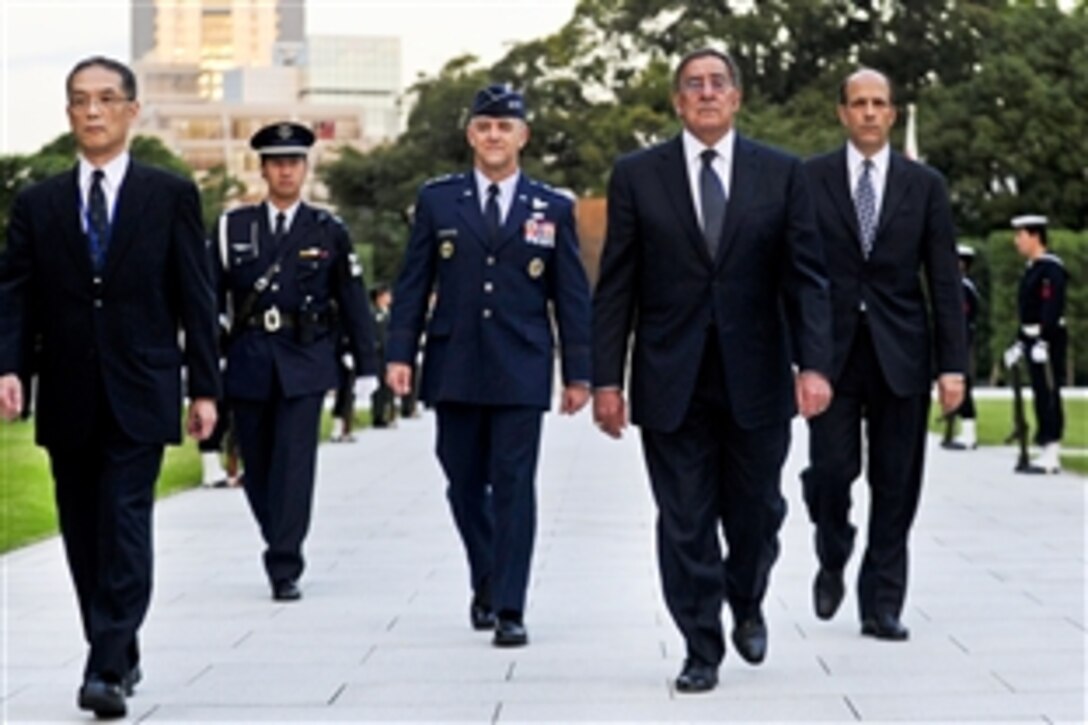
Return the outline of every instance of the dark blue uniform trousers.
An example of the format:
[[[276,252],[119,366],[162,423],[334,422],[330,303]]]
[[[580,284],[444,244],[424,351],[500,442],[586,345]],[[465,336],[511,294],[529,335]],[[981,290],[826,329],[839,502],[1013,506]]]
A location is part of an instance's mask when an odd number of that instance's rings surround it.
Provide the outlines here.
[[[231,408],[244,467],[244,489],[266,545],[264,565],[272,585],[298,580],[304,568],[302,545],[308,531],[311,517],[320,413],[324,394],[285,398],[277,393],[267,401],[231,400]]]
[[[78,598],[85,639],[91,645],[84,675],[96,674],[115,683],[140,661],[137,634],[148,609],[152,587],[152,510],[155,486],[163,458],[163,444],[132,441],[121,429],[106,403],[104,391],[100,391],[98,423],[81,438],[48,449],[54,481],[59,522],[70,570]]]
[[[436,406],[438,423],[437,454],[448,480],[447,494],[454,519],[467,553],[473,590],[485,600],[489,594],[494,611],[520,614],[524,611],[535,533],[536,519],[534,482],[537,464],[543,411],[538,408],[514,406],[484,406],[455,403],[441,403]]]
[[[790,433],[788,421],[754,429],[741,428],[733,418],[727,397],[717,335],[709,332],[693,398],[678,430],[666,432],[642,428],[643,450],[658,511],[657,546],[663,593],[669,611],[685,639],[688,657],[716,667],[726,654],[721,618],[722,602],[729,603],[736,623],[762,617],[761,604],[768,586],[770,571],[779,554],[778,532],[787,510],[780,488],[780,472],[788,449]],[[724,560],[721,549],[722,530],[729,550]]]

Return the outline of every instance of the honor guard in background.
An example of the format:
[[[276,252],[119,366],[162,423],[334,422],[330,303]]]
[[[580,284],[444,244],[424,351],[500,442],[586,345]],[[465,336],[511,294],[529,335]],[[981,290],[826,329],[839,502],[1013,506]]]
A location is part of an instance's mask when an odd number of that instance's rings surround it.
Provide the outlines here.
[[[265,541],[264,563],[275,600],[295,600],[301,596],[298,584],[304,565],[301,546],[309,528],[321,407],[326,392],[337,387],[337,338],[341,328],[348,337],[356,376],[373,376],[375,368],[371,317],[361,271],[346,230],[337,217],[303,203],[299,197],[308,168],[307,153],[315,134],[301,125],[284,122],[264,127],[251,138],[251,147],[260,154],[262,175],[269,189],[265,202],[224,213],[215,232],[219,251],[217,259],[221,308],[229,318],[230,330],[226,353],[225,390],[230,404],[245,469],[244,489]]]
[[[559,331],[564,387],[561,411],[571,415],[583,407],[589,398],[590,362],[590,311],[588,279],[580,261],[572,201],[519,171],[519,154],[529,136],[522,95],[503,86],[489,86],[476,95],[465,134],[474,154],[474,170],[430,180],[420,191],[402,273],[396,285],[387,348],[387,378],[396,395],[408,395],[412,384],[412,366],[425,325],[427,337],[422,369],[421,399],[437,410],[437,455],[449,481],[448,500],[468,556],[473,596],[470,606],[471,625],[478,630],[493,630],[495,646],[523,646],[528,640],[523,618],[535,530],[535,476],[543,412],[551,406],[554,363],[553,322]],[[426,324],[430,295],[437,287],[437,300]]]
[[[1064,312],[1066,293],[1067,273],[1060,258],[1048,252],[1047,217],[1038,215],[1026,215],[1013,218],[1010,223],[1015,230],[1015,243],[1019,254],[1029,261],[1021,278],[1018,296],[1019,326],[1017,342],[1006,352],[1006,365],[1012,368],[1022,357],[1026,360],[1032,387],[1037,425],[1035,441],[1043,450],[1033,465],[1021,471],[1032,473],[1060,473],[1060,442],[1063,434],[1064,420],[1060,389],[1065,376],[1067,340]]]
[[[977,429],[976,410],[973,397],[973,381],[975,374],[976,362],[975,339],[981,303],[981,299],[976,286],[970,276],[971,267],[975,256],[975,249],[966,245],[959,245],[957,249],[962,277],[965,320],[967,327],[967,339],[968,361],[963,402],[957,410],[946,417],[946,433],[941,447],[951,450],[972,450],[977,448]],[[953,433],[956,416],[961,419],[961,432],[959,438],[953,440]]]

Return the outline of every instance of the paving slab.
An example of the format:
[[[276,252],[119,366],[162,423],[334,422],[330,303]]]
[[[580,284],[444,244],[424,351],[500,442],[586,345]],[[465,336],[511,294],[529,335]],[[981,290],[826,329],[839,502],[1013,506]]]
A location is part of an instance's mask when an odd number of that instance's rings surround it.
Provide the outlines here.
[[[130,719],[149,722],[574,721],[1085,721],[1085,508],[1088,479],[1072,476],[1016,477],[1007,449],[945,452],[931,440],[927,481],[912,541],[912,583],[904,616],[913,638],[904,645],[860,638],[852,588],[857,561],[846,572],[852,593],[834,622],[819,622],[810,609],[815,560],[798,477],[806,456],[807,432],[799,422],[782,482],[790,507],[765,609],[771,633],[769,661],[754,669],[730,653],[722,667],[720,688],[702,696],[678,695],[672,687],[684,650],[663,604],[654,556],[655,514],[636,434],[614,443],[598,433],[587,418],[547,417],[538,490],[539,526],[527,621],[532,642],[525,650],[498,650],[468,626],[468,574],[444,496],[444,482],[434,458],[434,417],[428,414],[388,430],[363,432],[354,444],[322,445],[303,602],[287,604],[271,602],[261,568],[259,535],[238,490],[196,490],[169,498],[156,507],[156,592],[143,636],[145,681],[130,703]],[[50,539],[0,557],[0,721],[88,721],[74,706],[83,653],[74,600],[59,541]],[[863,481],[856,486],[856,521],[864,532],[867,497]]]

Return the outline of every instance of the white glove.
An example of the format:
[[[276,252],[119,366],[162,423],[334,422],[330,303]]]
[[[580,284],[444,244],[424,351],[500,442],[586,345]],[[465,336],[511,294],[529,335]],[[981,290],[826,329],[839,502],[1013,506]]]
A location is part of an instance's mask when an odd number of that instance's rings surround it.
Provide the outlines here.
[[[354,393],[357,400],[368,400],[373,393],[379,388],[378,378],[373,375],[356,377],[354,385]]]
[[[1011,369],[1019,363],[1023,356],[1022,343],[1016,342],[1007,349],[1004,354],[1004,364],[1007,369]]]
[[[1032,347],[1030,353],[1031,360],[1035,363],[1040,364],[1044,364],[1048,362],[1049,358],[1048,347],[1046,341],[1038,340]]]

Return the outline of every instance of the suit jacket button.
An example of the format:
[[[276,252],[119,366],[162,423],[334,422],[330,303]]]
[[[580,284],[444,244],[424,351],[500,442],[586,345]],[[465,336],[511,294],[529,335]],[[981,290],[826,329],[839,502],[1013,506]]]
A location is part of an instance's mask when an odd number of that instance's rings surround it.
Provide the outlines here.
[[[488,256],[486,259],[486,264],[489,266],[493,266],[496,262],[496,260],[494,256]]]
[[[102,308],[103,306],[103,300],[99,299],[95,299],[94,302],[94,307],[97,308]]]
[[[492,317],[492,312],[490,308],[485,308],[483,311],[482,315],[484,319],[488,319]]]
[[[493,282],[488,281],[483,284],[483,289],[485,293],[491,293],[493,290]]]

